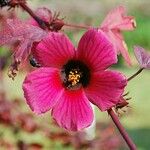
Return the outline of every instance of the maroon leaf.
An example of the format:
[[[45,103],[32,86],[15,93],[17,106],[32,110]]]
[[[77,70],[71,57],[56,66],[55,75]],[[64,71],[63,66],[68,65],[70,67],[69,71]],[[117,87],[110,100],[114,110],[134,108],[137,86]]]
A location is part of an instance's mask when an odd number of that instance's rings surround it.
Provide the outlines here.
[[[137,61],[138,61],[141,68],[150,69],[150,54],[143,48],[139,46],[134,46],[134,51]]]
[[[31,50],[33,42],[37,42],[41,40],[42,38],[46,36],[46,32],[40,28],[23,22],[17,19],[8,19],[7,22],[7,24],[3,31],[0,32],[0,46],[4,45],[5,44],[10,44],[17,41],[20,41],[20,45],[18,46],[14,55],[15,59],[20,60],[27,58],[28,55],[26,53],[30,54],[29,53],[30,49]]]
[[[8,12],[8,9],[4,9],[4,8],[0,10],[1,14],[0,12],[0,26],[3,27],[7,24],[6,23],[7,19],[15,19],[16,17],[15,11],[13,10],[9,10]]]
[[[19,140],[17,143],[18,150],[28,150],[28,145],[24,142],[25,141]]]
[[[30,133],[35,132],[38,128],[38,127],[35,121],[34,120],[33,116],[31,114],[25,113],[20,113],[17,117],[17,121],[20,125],[21,128],[26,131]]]
[[[28,145],[29,149],[32,150],[42,150],[43,149],[43,145],[38,143],[32,143]]]
[[[13,116],[11,112],[12,104],[12,103],[6,100],[6,96],[4,92],[0,92],[0,123],[9,124],[7,125],[12,124],[12,120]]]
[[[9,76],[12,78],[14,78],[16,74],[16,71],[18,71],[18,67],[21,62],[26,60],[30,54],[31,53],[31,49],[34,43],[37,42],[38,42],[47,35],[47,32],[37,26],[34,26],[30,24],[22,22],[21,20],[15,19],[7,19],[7,22],[5,28],[1,31],[0,32],[0,46],[2,46],[6,44],[12,44],[19,41],[19,43],[15,49],[15,51],[13,55],[13,62],[10,69]]]

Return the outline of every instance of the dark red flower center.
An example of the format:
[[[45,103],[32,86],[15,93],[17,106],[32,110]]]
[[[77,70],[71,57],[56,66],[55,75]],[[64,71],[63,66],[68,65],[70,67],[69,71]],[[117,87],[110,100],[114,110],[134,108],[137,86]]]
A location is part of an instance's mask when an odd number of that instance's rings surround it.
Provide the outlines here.
[[[69,88],[73,88],[78,87],[82,85],[84,87],[86,87],[89,83],[91,74],[90,76],[90,70],[87,66],[87,65],[82,62],[78,60],[69,60],[63,67],[62,72],[63,80],[63,84],[64,82],[65,87]]]

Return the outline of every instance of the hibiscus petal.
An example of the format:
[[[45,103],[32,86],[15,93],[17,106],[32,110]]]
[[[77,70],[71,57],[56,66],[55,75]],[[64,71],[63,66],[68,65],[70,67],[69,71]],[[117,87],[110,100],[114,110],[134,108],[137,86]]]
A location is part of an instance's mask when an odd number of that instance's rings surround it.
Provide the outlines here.
[[[52,115],[59,125],[60,126],[66,129],[71,131],[75,131],[80,130],[87,127],[92,124],[93,118],[93,112],[90,103],[84,93],[83,90],[71,91],[67,91],[69,90],[65,91],[63,96],[61,97],[59,101],[52,110]]]
[[[74,47],[68,37],[61,33],[49,33],[49,35],[40,42],[35,49],[34,51],[33,49],[33,54],[37,61],[43,66],[47,66],[60,68],[63,65],[70,59],[74,56],[75,51]]]
[[[122,6],[120,6],[116,8],[109,12],[108,14],[101,25],[101,28],[115,29],[124,30],[132,30],[136,27],[136,23],[134,17],[130,16],[126,16],[126,11],[124,7]]]
[[[97,71],[105,69],[111,65],[117,62],[117,56],[114,48],[113,45],[108,39],[102,31],[98,31],[95,29],[91,29],[84,34],[79,43],[78,50],[78,55],[79,59],[84,61],[86,65],[87,63],[93,71]]]
[[[139,46],[134,46],[134,51],[137,61],[138,59],[139,65],[142,67],[140,68],[150,69],[150,54],[143,48]]]
[[[40,114],[45,112],[51,109],[56,103],[62,94],[63,90],[63,88],[60,79],[60,75],[58,70],[53,68],[41,68],[29,74],[24,81],[23,85],[24,95],[30,107],[35,113]]]
[[[119,99],[122,94],[127,83],[127,81],[125,77],[120,73],[115,71],[102,71],[104,72],[95,73],[93,74],[90,85],[85,90],[87,96],[89,97],[90,101],[96,105],[103,111],[107,110],[114,106],[118,103]]]

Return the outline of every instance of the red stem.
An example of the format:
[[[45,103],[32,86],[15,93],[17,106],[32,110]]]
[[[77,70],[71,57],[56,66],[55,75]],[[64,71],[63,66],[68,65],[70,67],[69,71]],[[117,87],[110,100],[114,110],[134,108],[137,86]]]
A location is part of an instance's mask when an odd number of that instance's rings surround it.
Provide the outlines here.
[[[130,149],[131,150],[137,150],[136,146],[133,142],[131,138],[130,138],[128,134],[120,122],[117,116],[111,108],[110,110],[109,108],[108,113],[111,117],[116,126],[124,139],[125,140],[127,144]]]
[[[65,26],[76,28],[88,29],[92,27],[89,26],[81,25],[77,25],[73,24],[64,23]]]
[[[25,3],[21,3],[19,4],[22,8],[22,9],[26,11],[30,16],[32,16],[39,25],[41,28],[45,30],[48,26],[48,24],[44,21],[41,19],[36,15],[35,14]]]
[[[25,3],[19,3],[20,7],[22,7],[23,10],[27,12],[30,16],[32,16],[42,29],[44,29],[44,30],[48,28],[49,29],[50,24],[49,23],[44,21],[37,16]],[[88,29],[92,27],[89,26],[81,25],[77,25],[73,24],[64,23],[65,26],[76,28]]]

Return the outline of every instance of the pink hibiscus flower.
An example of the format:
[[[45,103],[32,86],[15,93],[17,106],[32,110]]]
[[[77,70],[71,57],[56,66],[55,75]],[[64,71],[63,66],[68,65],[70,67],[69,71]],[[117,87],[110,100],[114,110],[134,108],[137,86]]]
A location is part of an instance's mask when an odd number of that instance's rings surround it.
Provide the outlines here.
[[[131,65],[131,62],[127,47],[122,34],[121,31],[125,30],[125,31],[129,30],[130,31],[136,28],[136,23],[134,17],[130,16],[126,16],[125,14],[126,14],[125,8],[121,6],[120,6],[108,13],[108,14],[102,23],[100,27],[100,29],[104,31],[108,36],[108,38],[112,41],[115,48],[118,52],[119,55],[121,53],[124,58],[129,65]]]
[[[53,118],[57,121],[58,125],[64,128],[69,130],[74,131],[80,130],[92,124],[93,118],[93,112],[90,103],[91,102],[99,107],[103,111],[104,111],[114,106],[118,103],[119,99],[122,94],[127,83],[126,79],[121,73],[114,71],[106,70],[109,66],[117,62],[116,54],[113,46],[102,31],[101,32],[94,29],[91,29],[84,34],[79,43],[77,50],[74,47],[68,38],[64,34],[60,33],[51,33],[38,44],[34,52],[34,56],[41,65],[42,67],[28,74],[23,84],[24,95],[29,105],[34,112],[38,114],[44,113],[52,109],[52,114]]]

